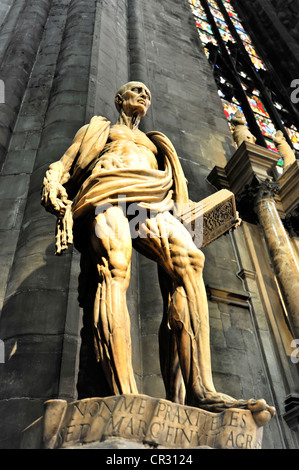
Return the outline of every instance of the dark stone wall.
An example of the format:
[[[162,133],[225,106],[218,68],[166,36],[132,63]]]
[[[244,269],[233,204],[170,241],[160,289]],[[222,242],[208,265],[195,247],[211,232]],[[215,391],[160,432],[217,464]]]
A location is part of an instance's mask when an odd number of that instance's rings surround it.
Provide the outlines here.
[[[60,257],[54,257],[54,239],[55,219],[40,206],[40,192],[43,176],[49,164],[63,154],[79,127],[96,114],[105,116],[113,122],[117,117],[113,102],[116,90],[128,80],[141,80],[147,84],[153,95],[152,108],[141,126],[145,131],[156,130],[166,133],[175,146],[189,183],[190,198],[197,201],[211,194],[214,190],[205,179],[215,165],[224,166],[235,149],[209,64],[205,57],[187,1],[103,0],[88,2],[84,0],[56,0],[39,2],[20,0],[6,3],[7,13],[0,31],[1,79],[5,80],[7,95],[5,104],[0,106],[0,140],[3,163],[0,177],[1,217],[0,227],[1,293],[3,308],[0,320],[0,338],[5,341],[5,363],[0,365],[0,413],[1,417],[0,448],[18,447],[22,430],[42,414],[44,401],[50,398],[75,399],[82,318],[77,301],[77,279],[79,272],[79,255],[74,249]],[[261,352],[267,341],[269,358],[275,362],[269,329],[265,321],[258,326],[267,339],[260,345],[256,331],[256,325],[249,308],[212,300],[210,304],[212,357],[215,381],[219,390],[240,397],[263,396],[271,404],[273,396],[273,382],[264,366],[265,357]],[[134,367],[140,392],[155,396],[165,396],[158,358],[158,330],[162,313],[162,304],[155,265],[140,255],[134,254],[128,300],[132,325]],[[204,276],[207,285],[240,295],[246,293],[242,279],[237,275],[241,264],[229,234],[205,249],[206,261]],[[273,422],[265,442],[270,449],[283,447],[281,436],[281,417]],[[239,231],[238,247],[246,258],[246,246]],[[275,383],[280,383],[278,370]]]
[[[60,258],[53,256],[54,244],[55,220],[46,213],[40,205],[40,192],[43,175],[49,164],[61,156],[77,130],[85,121],[86,104],[89,81],[89,69],[96,5],[92,2],[88,8],[85,1],[59,1],[23,2],[22,14],[18,9],[14,12],[17,17],[16,26],[11,30],[1,69],[1,78],[5,81],[6,101],[2,108],[6,120],[2,119],[2,149],[8,149],[1,173],[1,196],[4,201],[4,220],[1,233],[3,252],[2,257],[5,269],[3,276],[5,299],[0,321],[1,337],[5,342],[6,360],[2,367],[1,394],[1,439],[3,446],[16,445],[20,436],[19,432],[41,414],[43,401],[58,395],[74,395],[72,388],[78,338],[78,306],[72,297],[77,296],[75,276],[76,256],[73,261],[71,252]],[[60,379],[63,372],[66,386],[66,390],[61,390],[64,381]]]

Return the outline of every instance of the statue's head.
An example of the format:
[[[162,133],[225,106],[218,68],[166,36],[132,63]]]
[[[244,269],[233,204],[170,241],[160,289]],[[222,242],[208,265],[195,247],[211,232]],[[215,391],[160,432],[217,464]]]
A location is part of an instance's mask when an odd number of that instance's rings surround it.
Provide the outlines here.
[[[147,87],[141,82],[136,82],[132,81],[127,83],[120,88],[117,93],[115,97],[115,104],[117,109],[119,113],[124,112],[128,116],[138,115],[140,118],[144,117],[151,104],[151,94]]]
[[[280,143],[286,140],[282,131],[278,130],[275,135],[274,138],[274,142],[279,143]]]
[[[244,125],[246,124],[246,120],[242,112],[238,109],[235,114],[231,117],[231,120],[232,124],[237,125]]]

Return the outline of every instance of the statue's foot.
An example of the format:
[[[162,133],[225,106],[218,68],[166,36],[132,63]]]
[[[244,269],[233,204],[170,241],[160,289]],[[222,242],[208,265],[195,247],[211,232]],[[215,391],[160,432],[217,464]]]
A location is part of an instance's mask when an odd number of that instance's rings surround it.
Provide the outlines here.
[[[206,392],[205,397],[200,399],[196,405],[192,405],[213,412],[221,412],[233,408],[243,409],[247,409],[251,412],[253,417],[255,421],[258,426],[264,426],[275,414],[275,408],[268,405],[264,399],[254,399],[244,400],[242,399],[238,400],[231,397],[222,393],[212,392]]]

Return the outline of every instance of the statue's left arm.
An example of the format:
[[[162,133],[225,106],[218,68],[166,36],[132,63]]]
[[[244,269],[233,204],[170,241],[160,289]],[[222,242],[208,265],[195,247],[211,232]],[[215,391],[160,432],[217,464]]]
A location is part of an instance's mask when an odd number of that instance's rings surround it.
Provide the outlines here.
[[[69,181],[70,177],[70,171],[74,161],[79,151],[83,139],[87,131],[88,125],[85,125],[77,132],[71,145],[60,159],[50,165],[48,170],[47,170],[43,181],[41,202],[47,211],[52,213],[59,218],[63,216],[68,205],[68,195],[63,185]]]
[[[56,254],[60,254],[63,250],[67,249],[68,245],[73,242],[73,237],[72,230],[73,224],[71,207],[72,203],[64,186],[67,182],[72,181],[74,185],[78,185],[92,161],[96,158],[102,149],[106,142],[109,130],[110,122],[105,118],[98,116],[94,116],[91,120],[89,124],[83,126],[77,132],[71,145],[60,159],[50,165],[46,173],[43,181],[41,203],[47,211],[52,213],[57,216],[56,235]]]

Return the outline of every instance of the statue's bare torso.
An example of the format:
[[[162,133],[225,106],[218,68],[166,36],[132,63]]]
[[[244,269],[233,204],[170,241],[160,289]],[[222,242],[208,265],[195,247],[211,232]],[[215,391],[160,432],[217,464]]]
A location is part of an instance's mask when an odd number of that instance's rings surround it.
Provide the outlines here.
[[[125,168],[138,169],[157,169],[158,165],[156,157],[157,149],[150,139],[143,132],[138,129],[131,129],[122,124],[115,124],[110,131],[108,141],[103,150],[94,171],[98,171],[100,169]]]

